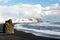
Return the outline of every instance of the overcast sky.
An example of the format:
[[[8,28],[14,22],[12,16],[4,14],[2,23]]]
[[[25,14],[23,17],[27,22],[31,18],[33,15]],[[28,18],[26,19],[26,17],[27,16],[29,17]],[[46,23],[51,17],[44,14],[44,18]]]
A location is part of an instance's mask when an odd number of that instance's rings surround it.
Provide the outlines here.
[[[0,0],[0,20],[3,20],[5,17],[6,19],[10,17],[15,18],[40,18],[41,17],[44,21],[48,21],[55,22],[55,21],[60,22],[60,0]]]

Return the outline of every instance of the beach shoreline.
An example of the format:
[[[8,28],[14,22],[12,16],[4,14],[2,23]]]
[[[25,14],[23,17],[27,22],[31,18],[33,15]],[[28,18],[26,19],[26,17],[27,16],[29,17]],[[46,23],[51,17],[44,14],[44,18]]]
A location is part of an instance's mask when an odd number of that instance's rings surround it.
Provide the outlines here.
[[[15,29],[14,31],[16,32],[13,34],[9,34],[11,35],[0,32],[0,40],[58,40],[60,39],[49,38],[47,37],[37,36],[30,33],[27,33],[22,31],[18,31]],[[4,24],[0,24],[0,29],[3,25]]]

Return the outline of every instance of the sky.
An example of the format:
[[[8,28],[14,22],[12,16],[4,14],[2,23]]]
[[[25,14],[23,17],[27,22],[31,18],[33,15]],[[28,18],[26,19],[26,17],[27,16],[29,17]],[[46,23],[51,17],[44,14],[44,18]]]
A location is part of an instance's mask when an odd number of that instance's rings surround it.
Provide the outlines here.
[[[42,18],[44,22],[45,21],[56,22],[60,22],[60,0],[0,0],[0,21],[3,21],[4,19],[11,18]]]

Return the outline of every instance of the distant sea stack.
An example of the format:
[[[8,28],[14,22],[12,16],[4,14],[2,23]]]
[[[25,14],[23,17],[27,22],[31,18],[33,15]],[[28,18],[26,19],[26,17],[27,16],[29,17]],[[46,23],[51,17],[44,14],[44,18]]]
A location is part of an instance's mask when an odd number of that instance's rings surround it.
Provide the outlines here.
[[[14,26],[12,22],[12,19],[7,20],[9,21],[5,21],[5,33],[8,34],[14,34]]]
[[[37,22],[39,23],[43,22],[41,18],[36,18]]]

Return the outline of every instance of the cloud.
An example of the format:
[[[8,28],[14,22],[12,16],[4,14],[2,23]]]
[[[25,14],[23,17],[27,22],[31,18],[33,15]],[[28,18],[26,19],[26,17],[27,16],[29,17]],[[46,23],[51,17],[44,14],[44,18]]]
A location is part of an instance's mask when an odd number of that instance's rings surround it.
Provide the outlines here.
[[[60,15],[60,7],[58,3],[54,4],[53,4],[49,6],[43,7],[39,4],[33,4],[35,5],[31,4],[18,4],[10,6],[1,6],[0,4],[0,16],[2,17],[3,15],[3,18],[7,18],[11,17],[16,18],[16,17],[20,18],[22,17],[33,18],[31,17],[37,18],[42,17],[45,21],[47,17],[47,21],[48,20],[55,18],[55,16],[57,20],[58,18],[60,20],[58,17],[59,17],[60,17],[59,13]],[[56,16],[57,16],[57,17],[56,17]]]
[[[44,16],[46,21],[48,20],[48,21],[52,21],[53,22],[59,21],[60,22],[59,20],[60,20],[60,15],[59,15],[60,14],[60,5],[57,3],[56,4],[52,4],[53,5],[47,6],[43,8],[42,15]],[[46,19],[47,19],[47,20]]]
[[[0,0],[0,2],[6,3],[12,0]]]
[[[57,3],[55,4],[54,4],[50,6],[44,7],[42,13],[45,13],[47,15],[59,15],[60,11],[60,7],[58,3]]]
[[[0,6],[1,13],[0,11],[0,15],[1,14],[5,16],[9,15],[10,16],[15,16],[13,15],[20,17],[18,16],[27,17],[36,17],[34,16],[39,17],[37,16],[41,17],[39,15],[41,11],[41,5],[39,4],[34,5],[28,4],[16,4],[18,5],[8,6]],[[1,10],[1,9],[2,9],[3,10]]]

